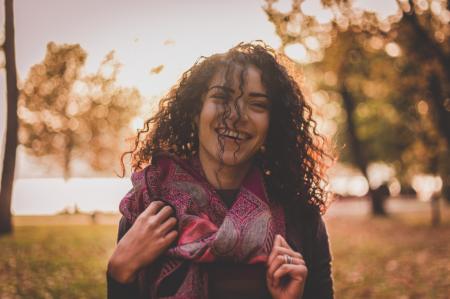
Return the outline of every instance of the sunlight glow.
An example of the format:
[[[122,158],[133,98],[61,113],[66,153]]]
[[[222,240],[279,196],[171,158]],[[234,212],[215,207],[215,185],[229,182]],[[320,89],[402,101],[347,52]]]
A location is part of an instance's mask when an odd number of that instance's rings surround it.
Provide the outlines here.
[[[396,43],[395,42],[391,42],[387,44],[386,43],[385,50],[386,52],[389,56],[394,57],[399,57],[401,54],[401,50],[400,46]]]
[[[287,13],[291,11],[292,9],[292,5],[293,1],[291,0],[277,0],[273,5],[274,8],[283,13]]]
[[[301,4],[301,8],[303,12],[307,15],[314,16],[319,23],[324,24],[328,23],[332,20],[334,16],[330,9],[324,8],[320,1],[314,0],[306,0]]]
[[[417,175],[413,177],[411,184],[413,188],[417,193],[419,200],[423,201],[427,201],[431,200],[432,196],[437,193],[442,189],[443,182],[440,176],[435,176],[431,175],[421,174],[422,175]]]
[[[285,52],[288,57],[295,61],[299,63],[304,63],[308,62],[308,54],[306,49],[304,45],[297,43],[295,44],[291,44],[285,47]]]
[[[317,38],[313,36],[310,36],[305,39],[305,43],[306,47],[312,50],[316,51],[320,49],[320,44]]]
[[[341,195],[346,196],[362,196],[366,195],[369,189],[369,186],[366,179],[361,175],[359,176],[343,176],[335,177],[330,179],[330,189],[334,192]]]
[[[372,163],[368,166],[367,171],[370,183],[370,186],[374,189],[375,189],[384,183],[388,182],[395,177],[395,169],[391,166],[385,163],[379,162],[376,163]]]
[[[138,116],[133,119],[131,123],[132,127],[133,130],[136,131],[139,129],[142,129],[144,124],[144,120],[143,118]]]
[[[380,20],[384,20],[388,18],[390,16],[394,15],[398,12],[399,8],[397,3],[396,1],[386,0],[379,0],[375,1],[371,0],[354,0],[353,5],[354,7],[373,12],[375,12]]]

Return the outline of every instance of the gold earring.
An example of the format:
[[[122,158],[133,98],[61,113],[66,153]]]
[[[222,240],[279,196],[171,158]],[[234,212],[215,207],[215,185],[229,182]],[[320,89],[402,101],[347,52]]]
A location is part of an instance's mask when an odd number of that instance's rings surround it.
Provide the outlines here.
[[[260,152],[263,153],[267,152],[266,151],[266,149],[265,145],[262,145],[260,148]]]

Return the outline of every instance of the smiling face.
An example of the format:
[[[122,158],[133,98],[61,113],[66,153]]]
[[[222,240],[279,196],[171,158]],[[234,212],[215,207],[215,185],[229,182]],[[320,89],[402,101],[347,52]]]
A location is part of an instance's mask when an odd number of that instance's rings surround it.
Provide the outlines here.
[[[250,65],[244,69],[236,66],[230,75],[229,81],[225,77],[225,71],[218,71],[213,77],[203,98],[203,105],[197,120],[199,131],[199,155],[203,164],[208,163],[216,169],[221,166],[228,167],[248,167],[255,155],[264,143],[269,126],[270,110],[270,102],[266,94],[266,89],[262,83],[261,72],[257,67]]]

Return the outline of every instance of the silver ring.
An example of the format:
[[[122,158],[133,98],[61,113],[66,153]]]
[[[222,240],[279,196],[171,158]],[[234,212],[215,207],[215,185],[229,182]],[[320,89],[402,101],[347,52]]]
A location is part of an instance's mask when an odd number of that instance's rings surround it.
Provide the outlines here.
[[[292,264],[293,262],[293,258],[287,254],[284,255],[285,263],[288,264]]]

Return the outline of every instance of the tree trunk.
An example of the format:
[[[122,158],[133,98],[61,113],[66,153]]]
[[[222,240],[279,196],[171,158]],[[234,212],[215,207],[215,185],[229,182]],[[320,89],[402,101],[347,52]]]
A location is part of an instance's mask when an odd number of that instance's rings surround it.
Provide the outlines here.
[[[431,207],[431,223],[433,227],[436,227],[440,225],[441,221],[440,204],[439,199],[439,195],[437,194],[433,194],[430,201]]]
[[[347,115],[347,133],[350,145],[350,149],[353,155],[354,162],[369,183],[369,179],[367,172],[368,160],[364,154],[364,149],[362,143],[359,138],[356,131],[356,125],[354,120],[355,108],[355,100],[351,92],[346,85],[345,80],[347,76],[349,66],[348,63],[352,48],[355,43],[354,38],[354,34],[348,32],[346,33],[342,33],[338,39],[342,44],[343,49],[341,55],[340,62],[337,67],[338,87],[338,91],[341,95],[343,99],[343,107]],[[371,202],[371,214],[377,216],[388,216],[385,207],[385,201],[388,196],[371,188],[369,184],[368,196]]]
[[[434,71],[429,78],[430,101],[433,105],[432,107],[435,113],[436,118],[435,118],[438,130],[440,131],[442,136],[446,139],[447,145],[450,148],[450,111],[444,106],[446,105],[445,101],[447,100],[444,95],[441,87],[441,83],[439,77]]]
[[[439,131],[441,132],[441,134],[446,140],[447,148],[450,148],[450,112],[445,106],[445,101],[450,100],[444,96],[441,86],[441,83],[438,75],[434,71],[429,78],[429,85],[430,95],[429,100],[432,105],[432,110],[435,116],[434,118]],[[442,195],[446,200],[450,202],[450,182],[448,181],[449,175],[448,171],[449,167],[444,166],[439,169],[436,166],[436,173],[439,173],[443,181],[442,191]]]
[[[5,149],[2,173],[0,195],[0,235],[12,232],[11,202],[14,178],[16,151],[18,140],[17,133],[18,129],[17,106],[18,95],[15,56],[14,24],[13,5],[13,0],[5,0],[5,41],[4,46],[6,73],[7,93],[7,125]]]
[[[65,131],[64,135],[66,144],[65,145],[63,152],[63,173],[64,181],[66,181],[70,178],[71,172],[71,166],[72,152],[73,144],[70,131]]]
[[[366,178],[369,182],[367,171],[368,162],[364,155],[361,143],[357,135],[356,130],[356,126],[353,118],[355,107],[355,102],[352,95],[343,81],[340,85],[340,92],[343,98],[343,105],[347,115],[347,125],[349,140],[351,148],[354,158],[356,164],[359,169]],[[386,198],[385,194],[372,189],[369,183],[369,190],[368,195],[371,201],[372,210],[371,210],[373,215],[378,216],[386,216],[387,214],[384,203]],[[345,76],[340,77],[345,79]]]
[[[409,0],[409,3],[412,8],[410,13],[404,13],[403,20],[410,24],[415,31],[418,38],[423,42],[418,44],[420,48],[426,48],[426,54],[428,57],[432,56],[436,58],[439,62],[443,69],[448,81],[450,78],[450,57],[441,46],[427,31],[420,23],[417,16],[415,12],[415,5],[412,0]]]
[[[419,21],[417,14],[415,13],[415,9],[411,9],[411,13],[405,13],[403,17],[404,22],[412,28],[413,28],[415,35],[414,47],[413,47],[408,50],[412,53],[419,54],[423,60],[422,63],[431,64],[435,61],[441,68],[443,72],[440,72],[433,70],[429,79],[430,98],[429,101],[434,108],[436,116],[436,125],[441,134],[445,139],[450,148],[450,112],[446,106],[446,102],[450,96],[447,83],[450,79],[450,56],[445,50],[445,43],[439,44],[428,31]],[[412,0],[408,1],[412,8],[415,5]],[[450,1],[446,4],[449,5]]]

